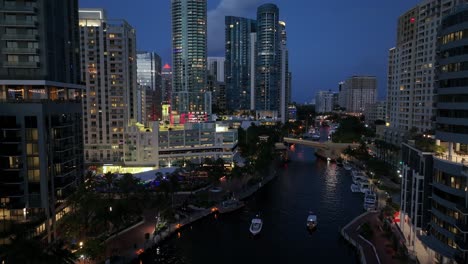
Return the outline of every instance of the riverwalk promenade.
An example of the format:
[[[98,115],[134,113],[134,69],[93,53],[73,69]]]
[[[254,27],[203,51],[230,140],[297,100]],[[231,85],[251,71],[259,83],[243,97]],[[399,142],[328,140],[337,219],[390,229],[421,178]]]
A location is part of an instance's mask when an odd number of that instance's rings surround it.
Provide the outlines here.
[[[117,255],[122,257],[121,263],[127,263],[146,250],[160,243],[172,235],[176,234],[183,227],[212,214],[221,205],[219,204],[209,208],[201,208],[191,213],[182,219],[175,223],[171,223],[168,228],[154,235],[153,236],[156,224],[156,214],[154,210],[146,210],[143,215],[143,221],[132,227],[110,238],[106,242],[106,258]],[[261,182],[248,187],[234,194],[237,199],[242,200],[247,198],[254,194],[277,176],[277,172],[275,169],[269,176],[263,178]],[[149,239],[145,238],[145,233],[149,233]]]

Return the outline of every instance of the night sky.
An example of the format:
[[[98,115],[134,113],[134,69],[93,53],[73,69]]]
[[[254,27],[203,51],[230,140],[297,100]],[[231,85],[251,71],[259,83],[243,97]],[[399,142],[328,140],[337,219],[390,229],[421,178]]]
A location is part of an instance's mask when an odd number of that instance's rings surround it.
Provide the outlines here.
[[[417,4],[418,0],[271,0],[208,0],[208,56],[224,56],[224,15],[230,15],[256,18],[256,9],[260,4],[268,2],[275,3],[280,8],[280,20],[286,21],[287,27],[290,69],[293,74],[293,101],[300,103],[309,102],[315,97],[315,92],[321,90],[337,90],[338,82],[352,75],[375,75],[378,79],[379,100],[385,98],[386,90],[386,73],[388,49],[395,45],[397,19],[404,12]],[[170,0],[79,0],[79,7],[94,7],[106,9],[108,18],[124,18],[137,30],[137,46],[139,50],[154,51],[162,57],[163,63],[171,63],[171,25]]]

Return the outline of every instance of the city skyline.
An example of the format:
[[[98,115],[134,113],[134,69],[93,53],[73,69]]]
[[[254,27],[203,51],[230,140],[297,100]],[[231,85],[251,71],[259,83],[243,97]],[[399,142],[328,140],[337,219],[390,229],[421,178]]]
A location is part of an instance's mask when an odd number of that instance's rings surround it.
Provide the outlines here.
[[[388,50],[395,45],[397,21],[398,17],[420,1],[414,0],[397,3],[388,1],[377,3],[367,0],[361,0],[357,3],[353,3],[333,1],[321,4],[319,8],[314,8],[314,3],[307,1],[297,1],[302,7],[298,9],[296,5],[288,5],[286,0],[272,0],[268,1],[260,0],[208,0],[208,56],[224,56],[224,16],[229,15],[238,16],[255,19],[257,7],[264,3],[270,2],[278,5],[281,11],[281,17],[288,25],[288,47],[290,55],[290,71],[294,73],[292,101],[303,103],[314,98],[316,92],[320,90],[338,90],[338,82],[354,75],[376,75],[378,82],[378,99],[385,98],[387,85],[387,63]],[[167,63],[171,64],[171,36],[170,1],[155,2],[149,1],[141,1],[146,8],[134,11],[126,8],[126,1],[118,0],[104,0],[97,2],[89,0],[80,0],[80,7],[100,7],[105,8],[110,16],[116,18],[124,18],[136,28],[138,37],[137,42],[137,49],[153,51],[161,55],[163,64]],[[304,17],[308,18],[310,22],[305,28]],[[333,23],[322,23],[326,19],[333,19]],[[300,32],[305,29],[310,28],[307,35]],[[155,22],[149,24],[150,19]],[[381,16],[382,12],[388,15]]]

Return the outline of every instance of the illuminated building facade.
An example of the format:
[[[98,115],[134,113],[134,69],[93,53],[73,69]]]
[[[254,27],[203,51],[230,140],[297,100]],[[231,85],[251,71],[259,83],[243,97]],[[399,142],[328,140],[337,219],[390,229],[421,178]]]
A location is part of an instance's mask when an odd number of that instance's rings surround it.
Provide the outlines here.
[[[79,9],[79,21],[81,42],[82,75],[83,81],[86,85],[86,95],[83,103],[84,125],[85,163],[101,163],[123,162],[124,131],[127,126],[137,119],[138,113],[137,84],[136,39],[135,31],[125,20],[108,20],[103,9]]]

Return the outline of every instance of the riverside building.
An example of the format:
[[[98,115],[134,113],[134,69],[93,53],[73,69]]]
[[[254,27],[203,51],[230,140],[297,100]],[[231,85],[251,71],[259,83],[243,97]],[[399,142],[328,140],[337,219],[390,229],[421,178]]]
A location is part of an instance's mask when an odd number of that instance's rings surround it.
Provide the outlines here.
[[[46,233],[48,242],[55,240],[56,222],[67,210],[64,201],[75,189],[82,179],[83,171],[82,97],[84,89],[80,82],[78,11],[76,0],[44,0],[18,1],[1,1],[0,6],[0,51],[2,55],[0,61],[0,233],[8,235],[13,223],[24,223],[35,227],[29,234],[30,238]],[[0,238],[0,244],[8,243],[10,237]]]

